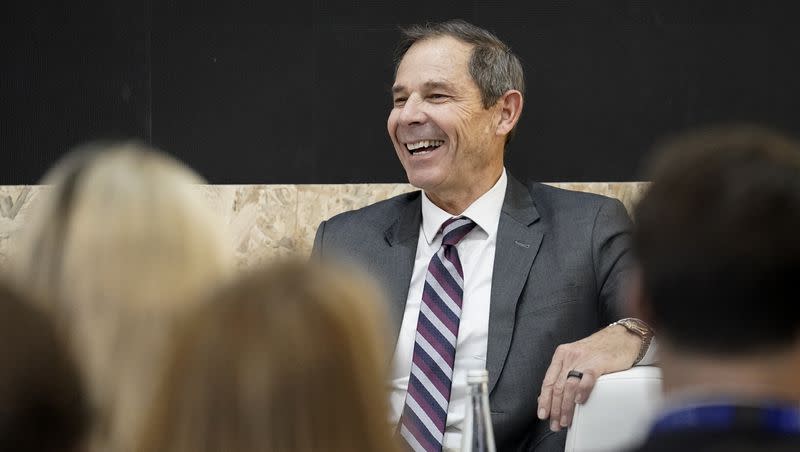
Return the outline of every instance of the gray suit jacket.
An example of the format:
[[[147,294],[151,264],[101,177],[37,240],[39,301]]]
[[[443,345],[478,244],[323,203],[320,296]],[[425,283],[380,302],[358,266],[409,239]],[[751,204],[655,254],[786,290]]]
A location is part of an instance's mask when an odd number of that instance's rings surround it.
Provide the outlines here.
[[[492,417],[498,450],[527,450],[563,452],[566,432],[554,434],[536,417],[537,399],[546,370],[557,346],[584,338],[620,317],[623,274],[629,263],[630,220],[622,204],[617,200],[601,196],[558,189],[535,183],[526,186],[510,176],[499,223],[491,291],[487,359]],[[386,290],[392,322],[392,339],[397,339],[407,297],[421,224],[421,191],[398,196],[358,210],[338,215],[319,225],[313,251],[322,258],[337,257],[354,261],[376,277]]]

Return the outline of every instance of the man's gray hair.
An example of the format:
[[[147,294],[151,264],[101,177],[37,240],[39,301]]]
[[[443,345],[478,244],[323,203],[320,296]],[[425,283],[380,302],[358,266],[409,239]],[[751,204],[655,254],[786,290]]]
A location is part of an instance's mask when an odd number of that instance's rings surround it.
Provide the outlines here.
[[[399,43],[395,55],[395,74],[402,58],[408,50],[414,43],[428,39],[446,36],[452,37],[473,46],[468,68],[471,76],[477,85],[480,91],[484,108],[489,108],[508,90],[519,90],[524,96],[525,88],[524,74],[521,63],[517,56],[513,54],[509,46],[503,42],[491,32],[460,19],[456,19],[438,23],[430,23],[402,28],[403,37]]]

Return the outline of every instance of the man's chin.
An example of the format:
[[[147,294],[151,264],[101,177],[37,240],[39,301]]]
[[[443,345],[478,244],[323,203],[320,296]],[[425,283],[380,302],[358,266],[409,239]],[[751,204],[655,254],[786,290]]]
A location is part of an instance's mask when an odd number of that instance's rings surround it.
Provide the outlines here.
[[[436,187],[441,181],[434,177],[430,177],[430,175],[426,175],[414,174],[410,172],[407,172],[407,177],[409,184],[415,187],[424,191],[428,191],[434,187]]]

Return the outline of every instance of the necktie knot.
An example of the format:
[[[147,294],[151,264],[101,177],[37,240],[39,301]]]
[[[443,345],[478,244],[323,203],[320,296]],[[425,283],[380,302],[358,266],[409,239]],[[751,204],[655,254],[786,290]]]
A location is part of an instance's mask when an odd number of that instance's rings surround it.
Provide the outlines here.
[[[441,227],[441,231],[443,236],[442,245],[456,245],[477,225],[472,220],[466,217],[454,217],[456,218],[451,218],[444,222]]]

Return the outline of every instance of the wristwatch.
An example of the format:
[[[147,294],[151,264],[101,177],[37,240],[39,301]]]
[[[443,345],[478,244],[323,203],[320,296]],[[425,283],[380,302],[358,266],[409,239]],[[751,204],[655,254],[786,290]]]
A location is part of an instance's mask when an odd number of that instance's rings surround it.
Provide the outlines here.
[[[641,320],[634,318],[624,318],[610,324],[609,326],[620,325],[626,328],[630,332],[640,337],[641,341],[641,346],[638,354],[632,365],[639,363],[646,353],[649,348],[651,342],[654,335],[654,332],[648,324]]]

